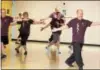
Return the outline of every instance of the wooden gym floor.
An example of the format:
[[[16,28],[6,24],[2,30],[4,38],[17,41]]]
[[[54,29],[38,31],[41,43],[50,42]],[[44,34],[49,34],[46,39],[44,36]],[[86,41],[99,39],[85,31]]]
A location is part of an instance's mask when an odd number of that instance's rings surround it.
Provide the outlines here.
[[[62,45],[62,43],[60,48],[61,54],[57,58],[56,60],[52,59],[49,59],[51,58],[47,56],[47,53],[45,47],[48,44],[46,43],[35,43],[37,42],[29,43],[29,42],[27,43],[28,55],[26,56],[23,55],[24,51],[23,52],[23,48],[20,48],[21,53],[18,56],[15,51],[15,47],[18,46],[14,43],[16,42],[13,42],[9,45],[8,45],[6,49],[5,50],[5,51],[7,54],[8,55],[7,58],[3,59],[2,62],[2,69],[78,69],[77,65],[76,64],[75,62],[74,65],[76,67],[69,67],[65,64],[65,60],[69,57],[70,53],[68,52],[69,50],[68,45]],[[95,47],[95,46],[93,47],[89,46],[91,47],[84,46],[83,49],[82,54],[85,66],[84,65],[84,69],[100,69],[100,47]],[[53,57],[54,59],[54,56]]]

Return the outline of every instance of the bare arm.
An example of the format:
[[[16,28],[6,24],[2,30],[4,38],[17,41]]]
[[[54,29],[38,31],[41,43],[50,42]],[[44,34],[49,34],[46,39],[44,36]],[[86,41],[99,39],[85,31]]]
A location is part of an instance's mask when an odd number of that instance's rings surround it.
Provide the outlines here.
[[[100,25],[100,22],[92,22],[91,26],[96,26]]]
[[[33,20],[34,21],[33,24],[44,24],[46,23],[42,20],[39,21]]]
[[[12,26],[17,25],[17,21],[21,21],[23,20],[15,17],[13,21],[10,25]]]
[[[67,28],[67,29],[70,28],[66,25],[61,26],[63,27],[57,28],[52,29],[52,32],[60,31]]]
[[[10,24],[12,26],[17,25],[17,22],[15,21]]]
[[[17,25],[17,20],[14,20],[10,25],[12,26]]]
[[[46,20],[50,18],[51,17],[47,17],[42,20]]]
[[[51,25],[49,24],[51,23],[48,24],[40,29],[42,30],[40,31],[42,31]]]

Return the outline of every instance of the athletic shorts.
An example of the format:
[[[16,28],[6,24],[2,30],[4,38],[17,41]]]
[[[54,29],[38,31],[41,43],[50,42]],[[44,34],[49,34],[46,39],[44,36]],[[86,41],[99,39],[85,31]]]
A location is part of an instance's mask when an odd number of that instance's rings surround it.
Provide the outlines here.
[[[49,38],[49,42],[51,42],[58,43],[56,42],[60,41],[60,34],[58,33],[52,33],[51,37]]]
[[[1,42],[5,45],[7,45],[9,43],[8,36],[1,36]]]

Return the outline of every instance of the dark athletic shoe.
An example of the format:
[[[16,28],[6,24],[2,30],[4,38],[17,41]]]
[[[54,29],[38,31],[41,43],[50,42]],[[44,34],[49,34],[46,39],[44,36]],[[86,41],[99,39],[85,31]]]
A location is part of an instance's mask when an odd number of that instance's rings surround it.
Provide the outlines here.
[[[49,55],[50,55],[49,47],[45,47],[46,51],[46,54]]]
[[[58,50],[58,54],[61,54],[60,50],[59,52]]]
[[[19,52],[19,51],[16,47],[15,50],[18,54]]]
[[[26,52],[25,50],[24,55],[27,55],[27,51]]]
[[[44,47],[47,49],[48,49],[48,47]]]
[[[2,54],[1,57],[1,59],[8,57],[4,54]]]
[[[49,52],[49,47],[45,47],[46,51]]]
[[[64,62],[70,67],[74,67],[71,63],[70,65],[67,61]]]
[[[83,66],[78,68],[80,69],[78,70],[83,70]]]

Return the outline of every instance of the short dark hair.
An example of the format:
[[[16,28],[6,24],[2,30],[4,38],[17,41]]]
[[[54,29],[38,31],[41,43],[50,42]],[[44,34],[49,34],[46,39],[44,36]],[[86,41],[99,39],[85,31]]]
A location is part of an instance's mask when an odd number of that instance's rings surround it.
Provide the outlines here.
[[[28,15],[28,12],[23,12],[23,15]]]
[[[20,16],[23,14],[21,13],[17,14]]]

